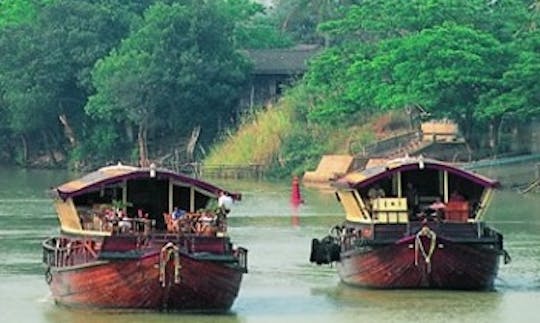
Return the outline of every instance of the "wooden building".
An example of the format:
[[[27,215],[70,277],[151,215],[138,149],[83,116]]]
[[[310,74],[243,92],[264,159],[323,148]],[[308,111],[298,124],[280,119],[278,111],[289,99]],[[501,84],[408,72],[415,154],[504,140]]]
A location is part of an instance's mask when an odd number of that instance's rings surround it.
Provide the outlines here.
[[[284,88],[292,84],[303,76],[307,69],[307,61],[322,49],[317,45],[300,45],[292,48],[274,49],[260,49],[246,50],[246,54],[253,63],[253,68],[251,78],[240,103],[240,110],[257,106],[269,106],[276,102],[278,98],[282,95]]]

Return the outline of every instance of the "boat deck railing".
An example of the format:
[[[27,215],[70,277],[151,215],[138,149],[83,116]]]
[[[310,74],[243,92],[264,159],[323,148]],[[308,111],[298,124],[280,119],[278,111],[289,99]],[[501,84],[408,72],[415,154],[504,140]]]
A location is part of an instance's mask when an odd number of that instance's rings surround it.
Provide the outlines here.
[[[418,233],[426,223],[422,221],[413,221],[405,224],[401,223],[391,224],[378,224],[362,225],[355,228],[349,227],[339,237],[341,243],[342,251],[352,250],[361,245],[385,244],[394,243],[402,239]],[[430,222],[426,225],[440,237],[450,240],[471,243],[478,243],[498,241],[502,242],[502,236],[495,230],[488,226],[483,222],[456,223],[434,222]]]
[[[158,251],[170,243],[177,247],[179,252],[189,256],[212,255],[222,260],[235,262],[241,270],[247,270],[247,249],[240,247],[233,248],[229,237],[202,236],[195,234],[182,235],[163,232],[161,233],[153,233],[146,235],[125,233],[101,238],[93,237],[58,237],[50,238],[43,242],[43,262],[46,266],[59,268],[86,264],[94,261],[116,259],[128,259],[137,258],[147,252]]]
[[[96,241],[90,239],[78,240],[80,239],[72,240],[65,239],[58,237],[51,238],[43,242],[43,263],[47,266],[58,267],[62,267],[78,265],[90,262],[98,259],[98,254],[96,251]]]

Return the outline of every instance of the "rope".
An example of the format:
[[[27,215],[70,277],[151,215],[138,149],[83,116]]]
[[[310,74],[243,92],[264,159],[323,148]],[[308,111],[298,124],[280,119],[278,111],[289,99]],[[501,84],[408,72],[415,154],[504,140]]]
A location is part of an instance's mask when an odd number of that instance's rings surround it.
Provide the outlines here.
[[[415,241],[415,266],[418,266],[418,251],[419,249],[427,265],[427,272],[430,273],[431,271],[431,258],[435,250],[436,242],[436,233],[426,226],[423,226],[421,230],[416,234]],[[426,253],[420,236],[427,236],[430,240],[430,245],[429,252]]]
[[[174,264],[174,283],[178,284],[181,282],[181,278],[180,274],[181,266],[180,261],[179,248],[172,243],[173,242],[169,242],[163,246],[160,252],[159,275],[159,280],[163,288],[167,286],[166,277],[166,268],[169,261],[173,258]]]

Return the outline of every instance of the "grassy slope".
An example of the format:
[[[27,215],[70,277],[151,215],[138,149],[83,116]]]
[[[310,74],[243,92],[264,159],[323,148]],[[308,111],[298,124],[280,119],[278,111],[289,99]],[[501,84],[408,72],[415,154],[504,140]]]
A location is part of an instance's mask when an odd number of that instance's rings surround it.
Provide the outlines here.
[[[349,150],[349,145],[352,141],[356,147],[372,142],[376,139],[387,136],[397,129],[391,129],[394,125],[403,123],[402,117],[394,115],[386,115],[374,117],[358,116],[352,116],[349,125],[344,125],[323,127],[307,123],[297,110],[294,100],[285,99],[272,108],[259,110],[245,119],[236,132],[230,132],[217,144],[213,147],[204,162],[207,165],[240,165],[257,164],[264,165],[273,170],[273,174],[277,176],[286,176],[292,174],[300,174],[307,170],[315,169],[323,154],[347,154]]]
[[[225,135],[223,140],[211,149],[210,153],[205,160],[205,164],[210,165],[221,165],[270,164],[278,153],[282,142],[282,138],[286,137],[287,132],[293,127],[293,117],[294,113],[293,108],[289,105],[283,105],[278,107],[267,110],[260,110],[251,115],[244,121],[236,132]]]

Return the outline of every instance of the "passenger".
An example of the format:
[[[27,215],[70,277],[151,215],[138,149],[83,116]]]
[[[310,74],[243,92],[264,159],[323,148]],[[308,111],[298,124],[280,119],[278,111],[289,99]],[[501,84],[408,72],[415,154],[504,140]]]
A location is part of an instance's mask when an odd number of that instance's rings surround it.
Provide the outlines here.
[[[233,200],[231,196],[230,196],[225,192],[221,191],[219,192],[218,203],[218,207],[224,214],[228,214],[229,213],[231,209],[233,204]]]
[[[375,185],[371,187],[368,191],[369,205],[370,209],[373,209],[373,204],[375,199],[385,197],[385,191],[381,188],[379,184],[375,184]]]
[[[117,213],[117,218],[119,218],[118,226],[121,232],[126,232],[132,229],[132,222],[130,218],[121,210],[120,209]]]
[[[173,221],[178,221],[184,219],[186,214],[186,211],[178,208],[179,207],[174,207],[173,211],[172,216]]]
[[[465,201],[465,198],[460,194],[458,190],[454,190],[451,195],[449,200],[452,201]]]
[[[429,209],[432,211],[431,214],[433,216],[438,220],[442,219],[444,210],[446,207],[446,206],[442,201],[440,197],[437,197],[435,201],[429,206]]]
[[[381,188],[379,184],[376,184],[370,188],[368,192],[368,197],[372,200],[376,198],[386,197],[385,196],[385,191]]]
[[[197,222],[196,232],[203,235],[210,235],[215,234],[215,230],[216,216],[210,212],[206,211],[203,211]]]
[[[143,219],[147,219],[149,218],[149,214],[144,212],[142,209],[138,209],[137,212],[137,217]]]
[[[218,209],[216,213],[217,217],[216,222],[217,227],[218,227],[220,232],[226,232],[227,228],[227,216],[230,212],[233,204],[233,198],[226,193],[222,191],[219,193],[218,204]]]
[[[181,209],[177,207],[174,207],[171,217],[172,217],[172,224],[174,232],[178,232],[182,231],[181,228],[183,228],[187,218],[187,214],[186,211]]]

